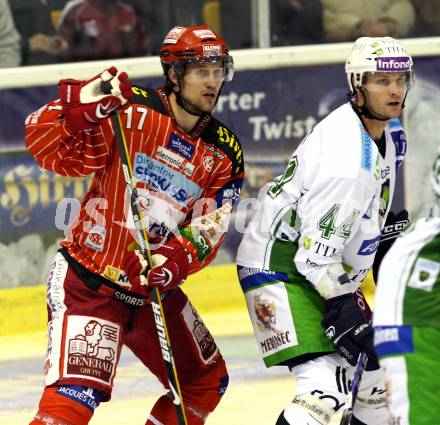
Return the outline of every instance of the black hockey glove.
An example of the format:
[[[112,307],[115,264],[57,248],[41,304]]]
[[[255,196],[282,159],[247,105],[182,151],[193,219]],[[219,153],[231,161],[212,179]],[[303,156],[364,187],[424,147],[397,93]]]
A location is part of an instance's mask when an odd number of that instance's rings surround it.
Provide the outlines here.
[[[384,257],[395,241],[401,232],[407,227],[409,223],[408,214],[408,210],[402,210],[396,213],[390,211],[388,215],[383,229],[381,234],[381,238],[379,244],[375,257],[372,268],[374,281],[377,283],[378,274],[380,265]]]
[[[372,328],[365,316],[362,310],[358,307],[353,299],[352,294],[347,294],[327,300],[328,311],[322,320],[321,323],[325,330],[326,336],[330,338],[339,354],[341,354],[352,366],[356,365],[360,353],[365,352],[368,357],[368,369],[371,370],[378,368],[378,363],[373,344],[373,337],[374,333]]]

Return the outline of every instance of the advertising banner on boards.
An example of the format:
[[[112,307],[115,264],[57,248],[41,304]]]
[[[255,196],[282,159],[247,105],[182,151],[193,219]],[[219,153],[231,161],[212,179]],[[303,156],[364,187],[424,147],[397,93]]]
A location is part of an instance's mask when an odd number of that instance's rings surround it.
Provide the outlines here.
[[[317,122],[338,106],[347,101],[347,84],[343,64],[335,64],[236,72],[232,82],[225,84],[214,114],[237,134],[243,147],[247,177],[242,197],[256,197],[259,188],[275,176],[281,174],[290,156],[298,144]],[[1,90],[0,109],[3,118],[0,122],[0,243],[7,244],[28,234],[56,231],[55,212],[61,200],[70,197],[81,199],[91,179],[68,179],[40,169],[24,148],[24,121],[27,115],[57,96],[57,88],[52,86]],[[440,57],[415,58],[416,85],[409,94],[403,118],[409,141],[408,158],[405,168],[405,190],[397,190],[394,205],[396,210],[406,205],[415,216],[422,213],[429,200],[429,162],[440,143],[440,125],[437,117],[440,95]],[[241,238],[232,230],[225,243],[225,248],[219,256],[221,261],[234,261],[236,244]],[[161,78],[134,80],[139,86],[154,87],[163,83]],[[413,188],[417,188],[418,198],[417,203],[412,199]]]

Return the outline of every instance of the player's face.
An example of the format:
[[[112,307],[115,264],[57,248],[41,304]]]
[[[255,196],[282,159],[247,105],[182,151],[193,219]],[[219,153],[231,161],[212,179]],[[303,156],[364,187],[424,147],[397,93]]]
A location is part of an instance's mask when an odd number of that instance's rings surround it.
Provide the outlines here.
[[[402,107],[408,87],[407,82],[407,75],[404,73],[377,72],[367,74],[366,80],[363,85],[367,105],[373,114],[387,118],[396,118],[400,116],[402,109]]]
[[[182,91],[181,96],[190,108],[197,112],[210,113],[215,106],[217,98],[225,77],[223,67],[221,63],[194,63],[186,65],[185,73],[181,87]]]

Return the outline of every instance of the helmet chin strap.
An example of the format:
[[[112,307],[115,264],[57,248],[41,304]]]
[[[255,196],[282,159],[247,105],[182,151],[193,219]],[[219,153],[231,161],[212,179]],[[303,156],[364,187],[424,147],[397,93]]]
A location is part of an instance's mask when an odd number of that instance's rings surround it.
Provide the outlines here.
[[[364,116],[365,118],[372,119],[380,121],[387,121],[391,118],[387,118],[382,116],[375,115],[372,111],[371,112],[367,105],[367,97],[361,86],[359,88],[360,94],[361,92],[364,98],[364,103],[361,107],[354,102],[352,102],[355,108],[359,111],[360,115]]]
[[[355,104],[354,105],[357,110],[358,110],[361,115],[369,119],[372,119],[380,121],[387,121],[391,118],[384,117],[381,117],[372,113],[366,104],[359,106]]]
[[[176,92],[174,92],[174,93],[176,97],[176,103],[189,114],[195,116],[200,117],[205,114],[204,113],[204,112],[199,110],[199,111],[190,110],[190,109],[186,106],[191,104],[181,95],[181,91],[180,90]]]

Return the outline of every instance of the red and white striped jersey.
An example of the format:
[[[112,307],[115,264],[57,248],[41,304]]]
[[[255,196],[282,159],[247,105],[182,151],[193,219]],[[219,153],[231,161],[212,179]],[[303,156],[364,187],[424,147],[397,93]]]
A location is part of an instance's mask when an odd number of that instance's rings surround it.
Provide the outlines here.
[[[228,228],[231,206],[239,197],[244,175],[244,160],[239,140],[233,132],[210,115],[203,117],[191,134],[185,132],[176,124],[165,91],[133,87],[133,98],[119,111],[139,196],[139,206],[149,230],[150,240],[174,233],[192,255],[190,274],[207,265],[215,256]],[[72,222],[68,237],[61,243],[76,260],[91,271],[123,284],[128,282],[122,269],[125,255],[134,246],[135,234],[128,193],[116,144],[111,119],[104,120],[96,130],[73,134],[63,115],[63,110],[59,100],[54,100],[28,116],[26,123],[26,146],[41,167],[59,174],[74,177],[95,174],[91,186],[83,201],[78,215]]]

